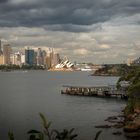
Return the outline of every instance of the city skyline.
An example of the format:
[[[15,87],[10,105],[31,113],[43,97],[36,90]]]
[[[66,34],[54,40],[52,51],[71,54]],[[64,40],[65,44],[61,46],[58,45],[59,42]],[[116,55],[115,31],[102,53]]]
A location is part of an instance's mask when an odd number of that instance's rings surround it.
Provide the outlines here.
[[[6,42],[10,43],[13,48],[18,49],[22,48],[26,46],[30,46],[40,48],[46,47],[55,49],[59,53],[63,56],[67,56],[71,61],[86,62],[90,62],[98,64],[107,63],[122,63],[129,58],[135,59],[140,56],[140,43],[139,39],[140,33],[140,0],[127,0],[123,1],[119,0],[73,0],[69,1],[65,0],[29,0],[2,0],[0,3],[0,37],[2,40],[2,42]]]
[[[34,66],[41,66],[47,69],[53,68],[54,67],[62,61],[64,59],[60,58],[60,57],[59,53],[55,52],[53,48],[49,48],[47,51],[47,48],[32,48],[28,47],[22,48],[22,51],[20,50],[13,51],[13,49],[9,43],[5,44],[2,44],[0,39],[0,65],[16,65],[22,67],[23,65]]]

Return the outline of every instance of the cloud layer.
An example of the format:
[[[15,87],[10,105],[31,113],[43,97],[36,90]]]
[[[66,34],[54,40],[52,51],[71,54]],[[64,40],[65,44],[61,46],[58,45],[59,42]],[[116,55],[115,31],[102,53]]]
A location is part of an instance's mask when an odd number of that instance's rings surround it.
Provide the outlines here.
[[[134,58],[140,56],[140,43],[139,39],[140,33],[140,0],[124,0],[126,1],[118,0],[63,0],[0,0],[0,36],[3,40],[7,40],[15,47],[31,46],[42,47],[46,46],[56,48],[63,56],[67,55],[71,59],[74,61],[83,61],[97,63],[121,63],[129,57]]]

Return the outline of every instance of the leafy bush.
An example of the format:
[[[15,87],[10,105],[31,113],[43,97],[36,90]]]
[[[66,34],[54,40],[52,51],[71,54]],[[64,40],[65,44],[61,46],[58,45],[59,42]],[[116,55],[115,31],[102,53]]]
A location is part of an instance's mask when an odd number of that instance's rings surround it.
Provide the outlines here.
[[[127,81],[131,82],[130,83],[130,85],[127,89],[127,93],[129,97],[129,98],[126,109],[125,108],[125,113],[126,115],[132,113],[133,113],[135,107],[136,108],[140,108],[140,67],[132,66],[133,67],[129,67],[129,69],[125,70],[128,72],[121,77],[119,79],[117,83],[117,87],[119,90],[120,86],[120,82],[124,80]]]
[[[129,97],[134,98],[140,98],[140,81],[138,81],[136,82],[135,80],[136,84],[133,84],[129,87],[128,91],[129,95]]]
[[[74,128],[70,129],[71,130],[65,129],[64,129],[61,131],[59,131],[55,129],[50,129],[52,123],[46,119],[44,115],[41,113],[39,113],[42,123],[43,127],[43,130],[44,128],[43,132],[36,130],[31,130],[27,132],[29,135],[29,140],[46,140],[44,139],[45,137],[46,136],[48,140],[76,140],[76,139],[78,135],[74,133]],[[14,140],[14,134],[10,131],[8,134],[9,140]],[[102,131],[98,131],[95,136],[94,140],[97,140]]]

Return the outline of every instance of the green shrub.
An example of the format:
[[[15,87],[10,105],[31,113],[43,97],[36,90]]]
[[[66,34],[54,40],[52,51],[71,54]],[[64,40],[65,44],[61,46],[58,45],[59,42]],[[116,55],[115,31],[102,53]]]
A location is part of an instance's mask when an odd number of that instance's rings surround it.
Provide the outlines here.
[[[33,129],[27,132],[29,135],[29,139],[27,140],[45,140],[45,137],[43,136],[47,136],[47,139],[50,140],[76,140],[76,139],[78,135],[74,133],[74,128],[70,129],[71,130],[65,129],[64,129],[61,131],[56,130],[54,129],[50,129],[51,123],[52,122],[48,121],[42,113],[39,113],[42,123],[44,130],[43,132],[36,130]],[[14,140],[14,135],[10,130],[8,133],[9,140]],[[94,140],[97,140],[102,131],[98,131],[95,136]]]

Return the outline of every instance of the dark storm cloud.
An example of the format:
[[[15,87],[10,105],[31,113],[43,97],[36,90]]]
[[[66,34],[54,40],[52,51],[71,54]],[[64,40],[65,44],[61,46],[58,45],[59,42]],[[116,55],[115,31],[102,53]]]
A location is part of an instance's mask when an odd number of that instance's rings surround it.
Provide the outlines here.
[[[109,20],[115,17],[123,16],[127,16],[135,14],[140,13],[140,1],[138,0],[124,0],[126,1],[118,0],[65,0],[14,0],[0,0],[0,26],[3,27],[15,27],[19,26],[30,27],[40,27],[47,26],[48,24],[48,29],[53,30],[75,31],[76,32],[85,31],[89,31],[89,29],[85,26],[104,22]],[[84,27],[76,27],[76,25],[80,25]]]
[[[57,25],[59,24],[53,24],[55,25],[51,25],[43,26],[44,29],[54,31],[61,31],[76,32],[90,32],[92,27],[92,31],[100,31],[102,28],[100,24],[95,24],[94,26],[90,27],[86,26],[88,25],[83,26],[81,25],[67,24],[61,24]]]
[[[0,3],[4,3],[8,2],[8,0],[0,0]]]

